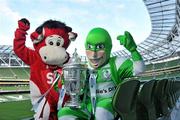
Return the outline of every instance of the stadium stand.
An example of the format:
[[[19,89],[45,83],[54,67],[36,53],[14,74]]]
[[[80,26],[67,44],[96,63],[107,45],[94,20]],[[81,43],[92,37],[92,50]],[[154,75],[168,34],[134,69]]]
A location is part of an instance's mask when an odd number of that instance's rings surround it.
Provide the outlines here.
[[[138,45],[138,50],[142,55],[145,62],[146,67],[146,71],[132,78],[126,78],[129,80],[133,79],[141,80],[142,85],[148,81],[156,80],[160,87],[164,80],[168,84],[167,80],[173,81],[171,84],[176,84],[174,81],[180,81],[180,0],[143,0],[144,3],[149,13],[151,21],[152,26],[152,30],[150,34],[143,42]],[[4,92],[14,93],[18,93],[24,92],[29,90],[28,81],[29,83],[29,67],[22,62],[14,53],[11,46],[7,45],[0,45],[0,102],[5,102],[9,101],[29,99],[29,94],[15,95],[9,95],[14,97],[4,96]],[[121,56],[130,57],[130,53],[126,50],[122,50],[118,51],[112,52],[112,56]],[[160,93],[163,88],[159,89],[157,86],[156,90]],[[172,89],[172,85],[168,85],[171,87],[167,89]],[[172,103],[176,100],[172,100],[171,103]],[[86,61],[85,57],[82,58]],[[142,96],[141,99],[145,99]],[[162,80],[162,82],[158,81]]]
[[[170,79],[173,78],[179,80],[180,76],[180,59],[175,59],[177,60],[173,60],[167,61],[167,60],[163,62],[150,64],[146,65],[146,69],[145,72],[139,75],[141,78],[139,79],[144,80],[159,79],[163,79],[166,78]]]
[[[24,64],[14,53],[12,49],[12,46],[5,45],[1,45],[0,48],[0,92],[1,96],[3,94],[22,93],[29,93],[29,67],[25,65]]]
[[[29,68],[25,67],[27,68],[23,67],[0,67],[0,79],[4,79],[11,80],[11,79],[15,80],[18,79],[16,80],[23,79],[29,79]]]
[[[9,68],[0,68],[0,78],[3,79],[10,79],[14,78],[14,74],[11,72]]]

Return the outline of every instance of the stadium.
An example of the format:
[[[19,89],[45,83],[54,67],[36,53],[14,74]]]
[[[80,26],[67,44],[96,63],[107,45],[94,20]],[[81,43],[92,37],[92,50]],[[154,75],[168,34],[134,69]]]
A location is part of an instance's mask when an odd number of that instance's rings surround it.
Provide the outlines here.
[[[132,78],[127,79],[137,79],[144,83],[148,81],[155,80],[165,80],[180,81],[180,0],[142,0],[147,8],[151,21],[152,29],[150,35],[142,42],[138,46],[138,50],[141,54],[145,63],[146,67],[145,71],[139,75]],[[0,109],[1,107],[0,114],[0,120],[16,120],[31,119],[33,115],[33,111],[31,111],[32,107],[30,102],[29,89],[29,66],[25,65],[15,54],[13,50],[12,46],[4,45],[0,45]],[[130,57],[129,51],[123,50],[112,52],[112,56],[121,56]],[[179,95],[175,97],[173,102],[177,100]],[[12,112],[14,114],[8,114]]]

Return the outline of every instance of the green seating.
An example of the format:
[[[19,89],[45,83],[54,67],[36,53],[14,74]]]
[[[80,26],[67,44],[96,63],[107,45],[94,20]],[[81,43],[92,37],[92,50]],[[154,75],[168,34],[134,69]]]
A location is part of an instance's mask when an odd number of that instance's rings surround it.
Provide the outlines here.
[[[26,72],[24,68],[11,68],[12,72],[15,74],[17,79],[29,79],[29,73]]]
[[[136,106],[137,96],[140,85],[140,81],[136,80],[130,80],[128,81],[127,81],[123,83],[116,88],[116,91],[113,98],[112,103],[114,110],[120,115],[122,120],[137,120],[136,117],[137,119],[136,112]]]
[[[156,66],[154,68],[155,70],[159,69],[163,69],[166,68],[166,63],[158,63],[153,65]]]
[[[154,97],[155,92],[155,88],[156,84],[157,81],[153,80],[150,81],[145,83],[142,87],[138,97],[138,103],[139,103],[137,111],[138,120],[155,120],[157,118],[156,115],[156,109],[154,101],[155,101],[155,95]]]
[[[174,60],[170,61],[167,63],[167,67],[172,67],[180,65],[180,60],[178,59],[179,60]]]
[[[153,64],[150,64],[146,65],[145,71],[152,71],[153,69]]]
[[[167,95],[167,91],[165,91],[166,86],[167,84],[167,80],[165,79],[163,80],[161,80],[157,82],[157,85],[155,91],[156,95],[155,93],[156,101],[156,107],[158,115],[159,118],[160,116],[161,115],[167,115],[169,113],[168,108]]]
[[[17,67],[19,68],[11,67],[7,67],[5,68],[0,68],[0,79],[6,80],[10,80],[23,79],[29,79],[29,68]]]
[[[14,78],[14,74],[12,72],[9,68],[0,68],[0,78],[3,79],[10,78]]]
[[[123,82],[122,84],[117,87],[112,102],[113,108],[118,114],[121,118],[121,120],[155,120],[160,117],[164,116],[168,116],[170,112],[174,107],[176,103],[176,102],[180,96],[180,81],[176,81],[171,79],[164,79],[160,80],[151,80],[147,82],[146,82],[140,86],[140,82],[137,80],[131,80]]]
[[[145,80],[146,81],[154,79],[154,76],[141,76],[140,79],[141,81]]]
[[[168,106],[171,108],[173,108],[176,103],[177,100],[180,95],[180,93],[177,92],[180,92],[180,81],[168,80],[168,82],[166,86],[166,90],[165,91],[167,92],[168,102]]]

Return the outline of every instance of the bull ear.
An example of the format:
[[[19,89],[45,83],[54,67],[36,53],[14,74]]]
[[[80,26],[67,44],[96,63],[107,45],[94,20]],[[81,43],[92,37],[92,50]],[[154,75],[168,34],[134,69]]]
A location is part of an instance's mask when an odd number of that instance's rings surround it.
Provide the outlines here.
[[[68,33],[69,37],[70,42],[71,41],[75,41],[75,40],[77,37],[78,36],[77,33],[71,32]]]
[[[43,35],[42,34],[38,34],[35,30],[35,32],[31,33],[30,37],[34,45],[35,44],[36,44],[42,41],[43,39]]]
[[[43,27],[42,31],[42,35],[45,36],[45,29]]]

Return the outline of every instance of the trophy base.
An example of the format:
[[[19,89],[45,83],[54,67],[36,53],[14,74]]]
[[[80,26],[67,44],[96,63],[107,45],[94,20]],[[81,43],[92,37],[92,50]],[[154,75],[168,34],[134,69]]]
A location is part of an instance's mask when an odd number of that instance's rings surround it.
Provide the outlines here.
[[[77,103],[67,102],[66,104],[65,102],[65,106],[72,108],[77,108],[77,109],[81,108],[81,105]]]

